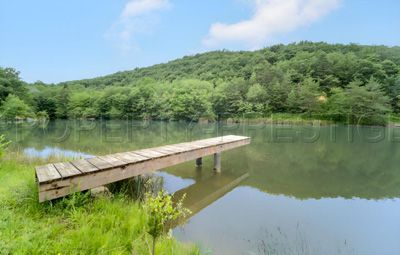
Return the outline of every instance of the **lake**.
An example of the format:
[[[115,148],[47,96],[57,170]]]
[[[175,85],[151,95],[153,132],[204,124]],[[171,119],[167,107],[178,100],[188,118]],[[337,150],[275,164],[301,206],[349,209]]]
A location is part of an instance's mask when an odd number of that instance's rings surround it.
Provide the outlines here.
[[[176,143],[229,134],[251,136],[251,145],[222,153],[222,174],[215,174],[212,170],[212,157],[204,157],[202,169],[196,169],[194,161],[161,170],[157,175],[163,178],[164,187],[170,192],[187,193],[185,204],[193,213],[187,223],[174,229],[173,233],[177,239],[197,243],[204,253],[227,254],[400,254],[400,128],[341,126],[244,124],[203,124],[170,122],[86,121],[55,121],[42,126],[35,123],[1,124],[0,131],[14,142],[11,147],[13,151],[36,157],[55,155],[70,157],[85,157]]]

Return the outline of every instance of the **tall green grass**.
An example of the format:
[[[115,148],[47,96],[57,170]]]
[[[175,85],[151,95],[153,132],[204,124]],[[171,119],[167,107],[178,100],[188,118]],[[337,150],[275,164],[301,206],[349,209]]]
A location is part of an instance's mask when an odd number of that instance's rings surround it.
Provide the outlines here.
[[[34,166],[43,163],[36,160],[25,160],[7,158],[0,161],[0,254],[150,254],[152,239],[147,233],[146,225],[148,217],[140,205],[136,202],[120,194],[95,198],[90,197],[88,193],[79,193],[55,202],[49,202],[42,204],[38,204],[37,189],[34,178]],[[157,254],[199,254],[198,249],[192,245],[179,243],[174,238],[164,237],[157,244]]]

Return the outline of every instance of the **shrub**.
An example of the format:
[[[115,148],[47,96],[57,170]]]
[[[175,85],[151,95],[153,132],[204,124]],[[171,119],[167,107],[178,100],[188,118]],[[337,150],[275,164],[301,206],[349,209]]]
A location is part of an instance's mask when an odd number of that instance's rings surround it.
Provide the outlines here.
[[[170,195],[165,191],[161,191],[155,197],[151,193],[147,193],[145,202],[144,207],[148,214],[148,228],[147,232],[153,237],[153,243],[152,254],[155,255],[155,246],[157,239],[164,234],[166,229],[166,225],[172,221],[176,220],[181,217],[184,217],[192,212],[183,207],[183,203],[184,197],[174,204]]]

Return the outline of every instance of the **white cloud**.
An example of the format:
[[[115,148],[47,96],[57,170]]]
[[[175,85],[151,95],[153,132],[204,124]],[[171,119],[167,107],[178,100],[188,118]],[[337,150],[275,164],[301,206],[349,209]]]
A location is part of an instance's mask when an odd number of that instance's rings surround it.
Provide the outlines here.
[[[164,9],[169,7],[170,5],[169,0],[131,0],[126,4],[121,16],[126,19],[127,18],[137,17],[138,16],[147,14],[154,11]]]
[[[300,27],[311,24],[338,7],[341,0],[251,0],[250,2],[253,8],[253,14],[250,19],[241,21],[233,24],[216,23],[211,25],[208,35],[203,41],[203,44],[208,47],[217,47],[235,43],[243,44],[248,48],[258,48],[264,46],[273,36],[278,34],[292,31]]]
[[[135,49],[139,49],[135,38],[138,34],[150,34],[159,18],[157,14],[159,11],[167,9],[171,6],[170,0],[130,0],[125,6],[118,20],[113,25],[110,30],[106,33],[106,37],[115,41],[118,47],[125,52]]]

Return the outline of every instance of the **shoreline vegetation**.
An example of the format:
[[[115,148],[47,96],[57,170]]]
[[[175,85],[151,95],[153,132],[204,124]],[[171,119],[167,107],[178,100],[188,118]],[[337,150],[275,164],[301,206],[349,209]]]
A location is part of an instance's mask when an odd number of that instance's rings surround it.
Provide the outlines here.
[[[0,118],[6,121],[24,120],[30,118],[41,120],[68,119],[123,119],[130,118],[148,120],[198,121],[205,116],[210,120],[235,119],[245,115],[267,116],[271,114],[287,115],[292,119],[291,115],[318,116],[336,122],[349,121],[350,124],[384,125],[387,115],[400,115],[400,47],[374,46],[351,44],[330,44],[322,42],[315,43],[305,41],[286,45],[279,44],[256,51],[216,51],[189,56],[162,64],[116,73],[102,77],[51,84],[41,82],[27,83],[21,80],[18,71],[12,68],[0,67]]]
[[[396,127],[400,126],[400,116],[396,115],[381,116],[381,120],[374,122],[363,122],[361,118],[357,119],[350,116],[339,119],[335,118],[331,118],[328,116],[310,116],[306,114],[295,114],[285,113],[283,114],[275,114],[269,117],[251,118],[247,118],[239,119],[235,122],[241,123],[258,124],[272,124],[303,125],[319,125],[324,126],[333,124],[348,125],[355,126],[353,125],[368,126],[375,126]]]
[[[363,121],[363,116],[358,118],[354,116],[349,116],[341,118],[337,118],[337,115],[330,116],[328,115],[314,115],[294,113],[282,113],[272,114],[268,116],[261,116],[258,114],[253,115],[249,113],[242,116],[231,117],[224,119],[217,120],[217,119],[205,117],[200,117],[194,121],[183,120],[187,123],[196,123],[201,124],[220,123],[225,125],[240,124],[263,124],[270,125],[268,124],[301,125],[321,125],[323,126],[333,124],[349,125],[372,126],[377,126],[396,127],[400,126],[400,115],[390,114],[384,116],[380,116],[375,122],[367,121]],[[7,124],[30,123],[36,123],[44,128],[50,119],[32,118],[27,119],[13,120],[4,121],[0,120],[0,123]],[[127,121],[149,123],[153,120],[132,119],[128,118],[120,119],[96,118],[89,118],[82,117],[73,119],[71,120],[88,121],[106,121],[110,120]],[[155,120],[154,121],[178,122],[182,120]]]
[[[151,254],[153,242],[151,236],[147,231],[147,223],[149,215],[142,205],[120,193],[93,198],[87,193],[77,193],[61,200],[42,204],[38,204],[37,191],[34,178],[34,166],[50,161],[54,161],[58,158],[45,159],[47,160],[27,158],[6,153],[0,161],[0,179],[2,180],[0,188],[0,254],[115,254]],[[199,254],[198,248],[194,245],[181,243],[169,236],[157,237],[156,254]]]

